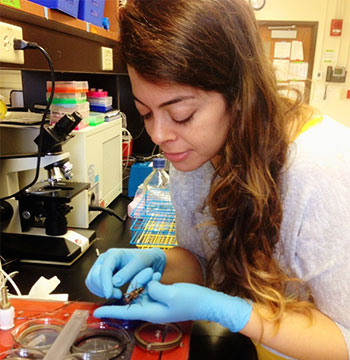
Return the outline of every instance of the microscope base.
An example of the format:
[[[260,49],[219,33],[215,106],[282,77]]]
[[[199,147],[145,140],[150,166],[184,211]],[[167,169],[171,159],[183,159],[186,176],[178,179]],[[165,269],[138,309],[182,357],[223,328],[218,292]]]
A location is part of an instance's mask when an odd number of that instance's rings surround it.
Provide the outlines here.
[[[68,230],[67,233],[61,236],[50,236],[45,234],[43,229],[37,228],[25,233],[9,233],[3,232],[1,235],[1,254],[6,258],[18,259],[22,262],[47,264],[69,266],[75,262],[90,246],[94,241],[96,236],[95,231],[91,230],[83,229]]]

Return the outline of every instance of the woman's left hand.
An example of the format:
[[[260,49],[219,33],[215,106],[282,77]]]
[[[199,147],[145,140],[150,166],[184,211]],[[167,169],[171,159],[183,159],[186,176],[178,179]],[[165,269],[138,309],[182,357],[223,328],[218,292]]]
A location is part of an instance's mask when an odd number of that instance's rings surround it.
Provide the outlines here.
[[[135,281],[134,284],[130,284],[129,289],[145,286],[145,292],[130,305],[116,306],[103,306],[95,310],[94,315],[96,317],[114,318],[130,320],[140,320],[157,323],[175,322],[193,320],[205,320],[217,322],[235,332],[239,331],[248,323],[252,309],[251,305],[245,300],[238,297],[234,297],[202,286],[188,283],[178,283],[171,285],[164,285],[159,282],[157,273],[153,274],[152,269],[145,269]]]

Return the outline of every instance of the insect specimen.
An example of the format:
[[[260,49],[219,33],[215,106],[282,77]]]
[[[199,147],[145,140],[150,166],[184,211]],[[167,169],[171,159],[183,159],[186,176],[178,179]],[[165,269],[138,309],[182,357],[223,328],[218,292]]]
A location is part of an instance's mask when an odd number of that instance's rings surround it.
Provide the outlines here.
[[[123,299],[126,304],[131,304],[131,302],[132,302],[138,298],[145,289],[144,287],[140,287],[138,288],[137,288],[128,293],[124,293],[123,295]]]

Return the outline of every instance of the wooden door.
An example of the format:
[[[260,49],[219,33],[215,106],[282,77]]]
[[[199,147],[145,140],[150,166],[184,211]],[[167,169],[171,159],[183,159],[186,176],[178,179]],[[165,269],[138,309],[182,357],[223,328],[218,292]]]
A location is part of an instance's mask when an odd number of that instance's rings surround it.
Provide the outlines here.
[[[301,90],[305,102],[309,102],[310,98],[311,82],[312,77],[315,53],[318,24],[318,22],[284,21],[259,21],[259,30],[264,46],[266,54],[274,65],[276,72],[277,81],[286,88],[286,95],[289,89],[295,87]],[[300,46],[302,51],[302,58],[298,58],[294,55]],[[288,57],[288,47],[291,51]],[[287,73],[281,72],[283,68]]]

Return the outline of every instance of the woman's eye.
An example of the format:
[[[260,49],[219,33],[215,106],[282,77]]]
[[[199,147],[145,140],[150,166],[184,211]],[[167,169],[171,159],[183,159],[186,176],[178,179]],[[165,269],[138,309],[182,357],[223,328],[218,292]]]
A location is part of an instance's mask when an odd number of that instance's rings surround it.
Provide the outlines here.
[[[144,121],[145,120],[149,119],[152,115],[152,113],[148,113],[144,115],[141,115],[141,117]]]
[[[194,113],[191,114],[191,115],[184,119],[177,119],[173,118],[173,122],[174,121],[178,123],[185,123],[190,121],[193,117]]]
[[[179,123],[185,123],[190,121],[193,117],[194,113],[191,114],[191,115],[185,118],[181,118],[179,117],[178,119],[174,117],[171,117],[174,122]],[[149,119],[152,118],[153,114],[154,113],[150,112],[142,116],[140,113],[140,115],[143,121],[144,119],[144,121]]]

